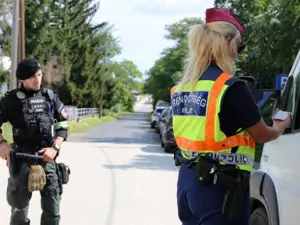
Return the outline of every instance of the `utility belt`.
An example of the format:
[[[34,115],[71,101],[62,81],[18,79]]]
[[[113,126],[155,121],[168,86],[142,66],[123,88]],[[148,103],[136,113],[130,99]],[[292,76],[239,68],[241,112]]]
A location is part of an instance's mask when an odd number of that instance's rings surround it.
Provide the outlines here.
[[[200,155],[205,155],[212,158],[219,160],[222,163],[229,165],[235,165],[240,164],[253,166],[254,162],[254,158],[248,155],[242,154],[236,154],[238,153],[231,154],[233,153],[216,152],[200,153],[188,151],[182,151],[185,156],[188,157],[188,161],[197,162],[199,158]]]
[[[244,206],[249,189],[250,172],[238,169],[240,168],[233,164],[222,164],[216,154],[199,154],[196,160],[191,161],[185,164],[178,163],[181,161],[175,154],[175,164],[181,164],[181,165],[195,168],[195,173],[196,177],[200,184],[205,185],[219,185],[225,188],[226,190],[223,202],[222,213],[228,220],[233,221],[239,221],[241,218],[242,213],[243,215]],[[245,159],[243,163],[247,163]]]

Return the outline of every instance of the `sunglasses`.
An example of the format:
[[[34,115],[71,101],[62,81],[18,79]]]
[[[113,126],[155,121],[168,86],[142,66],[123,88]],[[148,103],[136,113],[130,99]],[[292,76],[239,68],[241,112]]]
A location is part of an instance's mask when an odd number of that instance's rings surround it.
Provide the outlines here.
[[[240,44],[238,47],[237,53],[240,54],[244,51],[245,47],[245,45],[244,44]]]

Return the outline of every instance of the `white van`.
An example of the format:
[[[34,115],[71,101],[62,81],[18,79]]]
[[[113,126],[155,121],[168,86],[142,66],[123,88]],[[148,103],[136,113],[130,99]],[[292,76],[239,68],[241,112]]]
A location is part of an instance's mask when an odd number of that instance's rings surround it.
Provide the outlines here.
[[[300,225],[300,211],[298,207],[300,206],[300,106],[299,102],[300,98],[300,51],[299,51],[289,75],[281,96],[279,95],[278,101],[274,101],[273,110],[278,107],[282,110],[292,112],[293,116],[293,120],[291,125],[282,136],[275,140],[264,144],[260,162],[259,168],[252,173],[250,181],[251,209],[250,225]]]

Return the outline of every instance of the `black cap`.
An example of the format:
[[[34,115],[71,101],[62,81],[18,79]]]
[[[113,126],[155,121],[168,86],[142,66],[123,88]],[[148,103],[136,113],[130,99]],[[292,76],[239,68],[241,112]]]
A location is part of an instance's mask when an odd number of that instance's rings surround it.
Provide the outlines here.
[[[18,65],[17,69],[16,74],[17,79],[21,80],[25,80],[31,77],[37,72],[41,69],[39,62],[35,59],[33,58],[28,58],[21,60]]]

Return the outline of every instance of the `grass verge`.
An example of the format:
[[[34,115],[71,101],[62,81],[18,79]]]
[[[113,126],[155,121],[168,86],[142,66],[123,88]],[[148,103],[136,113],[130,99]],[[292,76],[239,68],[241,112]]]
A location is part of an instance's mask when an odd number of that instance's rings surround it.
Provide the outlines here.
[[[122,112],[120,113],[112,113],[109,115],[103,116],[101,119],[97,117],[93,117],[85,118],[79,121],[80,122],[72,121],[68,121],[69,129],[69,134],[82,132],[86,130],[90,127],[98,125],[104,122],[107,122],[112,121],[118,119],[124,115],[129,114],[129,112]],[[12,128],[10,124],[11,123],[6,123],[2,125],[2,131],[3,137],[9,142],[7,143],[11,143],[13,142],[12,137]]]

